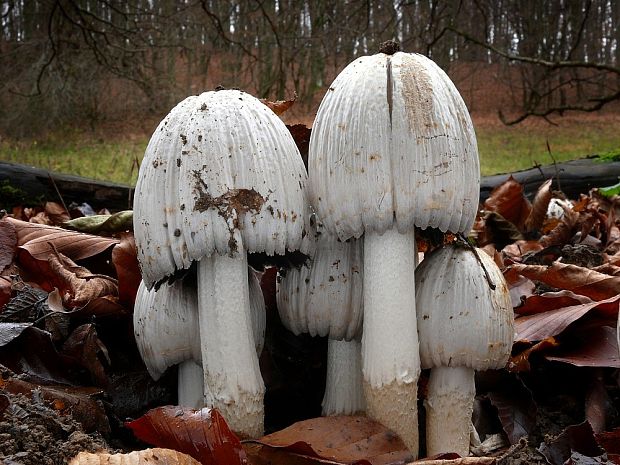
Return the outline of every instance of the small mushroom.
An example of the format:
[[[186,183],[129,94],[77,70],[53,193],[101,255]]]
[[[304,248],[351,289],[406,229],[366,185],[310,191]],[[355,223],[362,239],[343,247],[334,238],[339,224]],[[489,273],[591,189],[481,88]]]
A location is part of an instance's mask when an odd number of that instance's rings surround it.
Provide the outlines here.
[[[133,312],[134,334],[139,352],[152,378],[157,381],[168,368],[178,364],[178,404],[192,408],[202,408],[204,404],[204,379],[199,330],[197,297],[195,285],[187,285],[185,281],[178,280],[171,284],[164,283],[158,290],[148,290],[142,281],[139,287]],[[252,330],[258,357],[264,345],[266,317],[264,300],[259,281],[254,272],[250,269],[249,274]]]
[[[270,255],[296,250],[307,252],[306,230],[307,206],[305,195],[306,174],[301,157],[290,134],[281,120],[256,98],[240,91],[222,90],[189,97],[176,106],[156,129],[148,145],[137,182],[134,206],[134,230],[143,280],[149,289],[173,277],[177,272],[197,261],[198,275],[198,312],[206,404],[219,409],[233,430],[244,437],[262,436],[264,413],[263,399],[265,390],[254,349],[255,345],[251,332],[247,252],[258,252]]]
[[[295,334],[308,333],[313,336],[329,336],[327,359],[327,378],[323,406],[323,415],[350,415],[364,411],[365,407],[362,387],[360,338],[362,323],[362,311],[361,242],[354,240],[344,243],[322,231],[317,238],[315,255],[307,264],[298,269],[294,268],[279,276],[277,287],[277,301],[279,313],[283,324]]]
[[[416,299],[421,362],[423,368],[431,368],[431,372],[426,403],[426,443],[428,456],[454,451],[462,456],[469,456],[469,448],[473,403],[475,394],[474,371],[501,368],[505,366],[510,355],[514,336],[514,317],[508,288],[502,273],[490,257],[481,249],[474,249],[456,244],[437,249],[424,259],[416,270]]]

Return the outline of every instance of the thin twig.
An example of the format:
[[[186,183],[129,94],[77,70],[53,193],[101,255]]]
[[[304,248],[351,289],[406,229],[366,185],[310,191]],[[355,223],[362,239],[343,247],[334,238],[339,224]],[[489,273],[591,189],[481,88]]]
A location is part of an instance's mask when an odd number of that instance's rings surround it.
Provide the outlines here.
[[[48,176],[64,208],[67,213],[69,213],[69,211],[61,194],[54,179],[51,174],[51,173],[48,172]]]
[[[463,233],[459,233],[457,236],[462,242],[465,247],[471,250],[484,272],[487,281],[491,290],[495,290],[496,286],[491,278],[489,273],[481,259],[475,246],[472,245],[469,240],[465,237]]]

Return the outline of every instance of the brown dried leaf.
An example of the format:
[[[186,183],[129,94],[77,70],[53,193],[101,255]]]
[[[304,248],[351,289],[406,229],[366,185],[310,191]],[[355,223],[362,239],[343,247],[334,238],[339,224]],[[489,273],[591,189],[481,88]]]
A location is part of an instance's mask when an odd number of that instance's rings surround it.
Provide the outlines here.
[[[537,407],[533,399],[531,392],[519,380],[514,380],[510,393],[506,392],[489,392],[488,397],[491,403],[497,410],[499,419],[511,445],[518,443],[521,438],[530,435],[536,427]]]
[[[112,251],[112,261],[116,270],[118,281],[118,290],[119,302],[126,305],[129,308],[133,308],[137,292],[141,279],[141,275],[139,265],[137,259],[137,251],[133,234],[129,233],[122,233],[120,236],[120,243],[115,246]]]
[[[620,294],[606,300],[570,306],[549,311],[521,317],[515,319],[515,329],[517,334],[515,340],[527,342],[534,341],[540,341],[560,334],[572,323],[576,321],[595,308],[600,312],[612,314],[618,312],[620,298]]]
[[[513,259],[517,259],[528,253],[537,252],[543,250],[543,247],[538,240],[518,240],[506,246],[502,249],[502,253]]]
[[[204,465],[231,464],[247,464],[246,455],[237,436],[230,430],[223,417],[217,410],[205,408],[198,410],[181,407],[165,406],[151,410],[136,420],[126,424],[139,439],[153,445],[165,447],[189,454]]]
[[[548,292],[537,295],[532,295],[525,300],[524,304],[519,307],[515,308],[515,313],[524,316],[548,311],[575,305],[591,303],[593,301],[588,297],[565,290],[556,292]]]
[[[97,255],[119,243],[118,239],[107,238],[80,233],[50,226],[43,226],[10,218],[6,218],[16,229],[18,241],[18,246],[29,253],[36,260],[46,260],[49,254],[55,249],[73,260],[79,260]]]
[[[118,296],[118,285],[116,279],[103,275],[94,275],[88,269],[78,266],[70,259],[62,254],[54,252],[49,256],[48,261],[51,270],[59,279],[62,284],[61,292],[64,305],[69,308],[79,308],[100,297],[111,296]]]
[[[546,217],[547,209],[552,196],[551,187],[552,180],[548,179],[538,189],[533,200],[530,213],[525,222],[525,228],[528,232],[540,230]]]
[[[540,239],[541,245],[545,248],[557,245],[563,245],[569,242],[574,235],[580,216],[574,209],[570,209],[563,206],[565,213],[555,227],[547,234]]]
[[[13,262],[17,248],[17,234],[14,225],[5,218],[5,219],[0,220],[0,274]]]
[[[50,220],[52,225],[59,225],[66,221],[70,220],[70,216],[69,214],[62,205],[55,202],[46,202],[44,208],[46,214]]]
[[[549,360],[567,363],[575,366],[586,367],[607,367],[620,368],[620,357],[617,344],[616,329],[606,326],[600,326],[576,331],[572,334],[570,339],[571,347],[565,350],[561,349],[552,356],[544,357]]]
[[[512,281],[507,279],[509,287],[509,291],[513,308],[516,308],[522,305],[524,301],[525,301],[532,296],[535,290],[536,286],[533,281],[527,278],[518,275],[518,279]]]
[[[69,465],[141,465],[155,463],[159,465],[200,465],[200,462],[188,455],[170,449],[154,448],[123,454],[93,453],[85,452],[81,452],[69,462]]]
[[[273,102],[266,99],[261,99],[261,102],[271,109],[275,114],[279,116],[288,110],[295,102],[297,98],[297,94],[295,92],[293,98],[289,100],[280,100]]]
[[[108,385],[108,378],[104,368],[100,359],[100,354],[110,365],[110,361],[107,349],[98,336],[94,324],[84,324],[74,330],[64,343],[61,352],[64,355],[76,361],[75,362],[89,371],[96,385],[104,387]]]
[[[610,276],[587,268],[555,261],[551,266],[514,264],[508,269],[530,279],[540,281],[554,288],[570,290],[575,293],[589,297],[595,300],[600,300],[609,298],[618,294],[620,287],[620,277]]]
[[[511,176],[507,180],[492,190],[484,205],[484,209],[490,211],[498,213],[504,218],[516,226],[519,231],[523,231],[525,222],[530,215],[531,207],[529,201],[525,198],[523,186]]]
[[[548,349],[557,347],[559,345],[553,336],[537,343],[516,355],[510,357],[506,368],[511,372],[517,373],[519,372],[530,371],[530,366],[529,359],[531,355]]]
[[[585,418],[590,424],[594,432],[599,433],[605,430],[610,408],[611,401],[603,380],[603,374],[601,368],[594,370],[590,370],[591,374],[591,380],[588,386],[585,398]],[[616,347],[616,355],[617,353],[617,345]]]
[[[412,456],[400,439],[395,434],[378,423],[366,417],[354,416],[335,416],[310,419],[296,423],[287,428],[254,441],[249,441],[274,448],[283,449],[293,454],[323,459],[339,463],[351,463],[361,461],[375,465],[412,460]]]

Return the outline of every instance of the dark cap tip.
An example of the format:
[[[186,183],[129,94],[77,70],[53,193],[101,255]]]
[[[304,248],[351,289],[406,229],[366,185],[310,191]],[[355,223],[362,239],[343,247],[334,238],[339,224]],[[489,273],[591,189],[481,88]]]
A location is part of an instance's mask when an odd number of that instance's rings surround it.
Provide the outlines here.
[[[393,40],[389,40],[382,43],[381,44],[379,48],[379,52],[382,53],[389,55],[392,55],[401,50],[400,45],[397,41]]]

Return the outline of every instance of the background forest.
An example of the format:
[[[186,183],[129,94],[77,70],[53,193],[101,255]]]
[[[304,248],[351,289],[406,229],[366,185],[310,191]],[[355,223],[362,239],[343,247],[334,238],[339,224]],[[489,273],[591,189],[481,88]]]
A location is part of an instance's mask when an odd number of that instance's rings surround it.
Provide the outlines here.
[[[130,0],[1,0],[0,5],[0,134],[5,159],[17,160],[15,141],[46,137],[61,130],[70,138],[67,128],[105,132],[104,140],[131,132],[143,137],[128,153],[140,153],[155,125],[181,98],[219,86],[240,88],[270,100],[297,97],[298,101],[289,117],[310,124],[327,85],[356,56],[375,53],[380,43],[395,37],[406,51],[420,52],[437,61],[456,83],[476,121],[517,123],[533,115],[551,119],[570,110],[597,111],[620,99],[620,2],[609,0],[524,0],[519,2],[500,0],[353,0],[336,2],[317,0]],[[481,149],[490,151],[501,142],[483,139]],[[480,135],[485,136],[485,126],[478,124]],[[606,145],[606,150],[613,148],[617,138]]]

